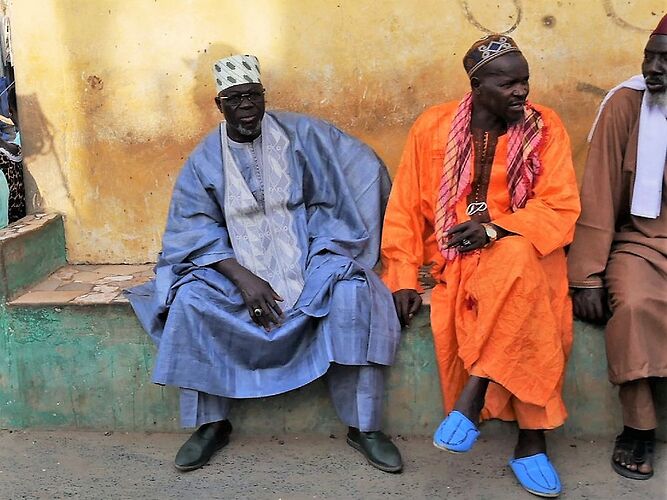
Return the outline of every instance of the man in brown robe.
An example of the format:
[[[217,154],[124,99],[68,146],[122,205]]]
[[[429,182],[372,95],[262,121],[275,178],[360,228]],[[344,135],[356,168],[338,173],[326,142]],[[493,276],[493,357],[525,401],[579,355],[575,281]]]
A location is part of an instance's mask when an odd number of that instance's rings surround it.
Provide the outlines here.
[[[605,333],[609,380],[618,386],[625,430],[617,437],[611,464],[620,475],[634,479],[647,479],[653,475],[652,459],[657,421],[653,395],[656,378],[667,377],[667,174],[665,152],[667,148],[667,76],[667,14],[650,37],[646,46],[641,76],[635,77],[613,90],[603,104],[593,131],[581,192],[582,211],[569,254],[569,279],[573,294],[574,314],[582,320],[597,323],[607,322]],[[652,207],[646,214],[637,208],[642,204]],[[649,114],[658,120],[650,123]],[[649,162],[652,170],[645,167]]]

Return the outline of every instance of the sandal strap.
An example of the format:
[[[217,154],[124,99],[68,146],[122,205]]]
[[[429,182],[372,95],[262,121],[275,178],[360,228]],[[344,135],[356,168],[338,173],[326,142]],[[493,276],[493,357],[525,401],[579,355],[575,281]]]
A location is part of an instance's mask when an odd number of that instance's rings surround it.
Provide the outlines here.
[[[616,437],[615,442],[615,449],[617,449],[630,452],[635,450],[637,440],[625,435],[621,434]]]
[[[635,445],[632,451],[632,456],[633,460],[636,465],[641,465],[647,462],[651,463],[654,451],[654,440],[636,440]]]
[[[654,451],[655,445],[655,441],[654,439],[652,440],[646,440],[644,441],[644,445],[647,451],[648,452],[652,454]]]

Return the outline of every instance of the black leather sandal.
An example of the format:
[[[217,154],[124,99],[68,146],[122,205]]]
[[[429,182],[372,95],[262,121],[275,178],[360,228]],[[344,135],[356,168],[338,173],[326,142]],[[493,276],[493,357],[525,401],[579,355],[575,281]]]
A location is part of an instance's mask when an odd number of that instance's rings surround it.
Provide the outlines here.
[[[611,464],[614,471],[624,477],[635,480],[645,480],[653,477],[653,471],[646,473],[631,470],[614,459],[617,453],[621,452],[630,462],[638,467],[646,463],[653,465],[653,460],[655,440],[641,440],[621,434],[616,439],[614,449],[612,453]]]

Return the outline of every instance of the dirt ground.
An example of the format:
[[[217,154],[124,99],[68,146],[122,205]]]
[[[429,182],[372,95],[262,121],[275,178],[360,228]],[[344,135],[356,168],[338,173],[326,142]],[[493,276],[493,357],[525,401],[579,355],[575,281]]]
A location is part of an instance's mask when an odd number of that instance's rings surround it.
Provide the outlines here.
[[[214,457],[208,467],[189,473],[179,473],[172,466],[173,456],[187,434],[18,431],[0,431],[0,498],[4,500],[81,498],[87,499],[359,499],[407,498],[414,499],[525,499],[536,498],[520,489],[506,463],[512,449],[514,436],[508,435],[481,439],[470,454],[456,455],[436,450],[426,438],[395,437],[404,457],[405,469],[402,474],[387,474],[370,467],[360,455],[346,444],[343,434],[329,437],[297,435],[266,437],[232,437],[231,444]],[[585,441],[554,437],[550,442],[550,456],[560,471],[565,499],[667,499],[667,444],[659,443],[656,460],[656,475],[649,481],[633,481],[624,479],[612,472],[609,463],[611,443]]]

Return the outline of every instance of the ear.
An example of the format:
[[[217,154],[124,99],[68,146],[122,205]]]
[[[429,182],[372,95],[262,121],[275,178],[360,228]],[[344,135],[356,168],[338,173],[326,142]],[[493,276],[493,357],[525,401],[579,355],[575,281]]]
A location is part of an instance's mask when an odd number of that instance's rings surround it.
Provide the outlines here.
[[[475,94],[479,95],[480,91],[481,82],[479,78],[473,76],[470,80],[471,89]]]
[[[224,114],[223,107],[223,100],[218,96],[217,95],[214,99],[216,105],[220,112]]]

